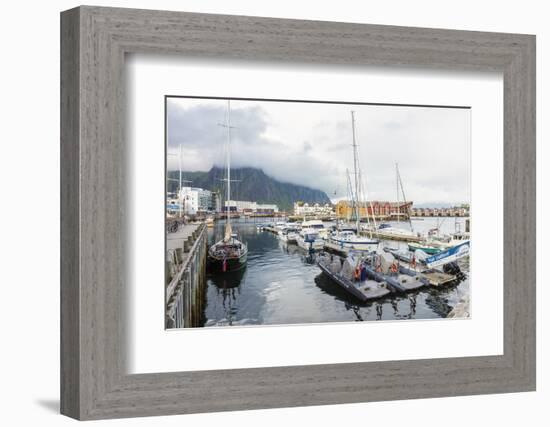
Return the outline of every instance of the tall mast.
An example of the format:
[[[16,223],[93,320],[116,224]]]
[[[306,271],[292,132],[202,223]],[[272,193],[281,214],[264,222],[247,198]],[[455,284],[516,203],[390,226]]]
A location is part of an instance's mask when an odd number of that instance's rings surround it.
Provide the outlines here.
[[[231,112],[230,100],[227,101],[228,114],[226,123],[218,123],[218,125],[227,129],[227,144],[225,148],[226,150],[226,179],[220,179],[227,183],[226,208],[227,219],[226,224],[226,240],[230,238],[231,231],[230,222],[230,217],[231,212],[230,208],[231,192],[231,171],[230,173],[231,165],[231,129],[233,128],[231,125]]]
[[[358,162],[356,137],[355,128],[355,122],[354,111],[351,111],[352,129],[352,141],[354,161],[354,172],[355,194],[355,199],[356,221],[357,235],[361,234],[360,233],[360,211],[358,195]]]
[[[353,192],[350,175],[349,170],[350,169],[346,168],[347,186],[347,197],[349,197],[351,202],[351,208],[348,212],[347,210],[347,214],[346,218],[348,223],[350,222],[351,216],[351,210],[354,210],[353,196]]]
[[[182,145],[180,141],[179,148],[179,157],[178,161],[179,167],[179,190],[178,199],[180,199],[182,190]],[[182,215],[182,212],[184,200],[182,199],[180,200],[179,201],[179,216],[181,219]]]
[[[228,108],[227,131],[228,144],[227,149],[226,156],[227,156],[226,160],[227,164],[227,199],[228,203],[227,222],[230,226],[230,216],[231,212],[230,207],[230,194],[231,186],[230,182],[231,182],[230,172],[231,152],[230,154],[231,146],[231,113],[230,100],[227,101]]]
[[[396,199],[397,219],[398,224],[399,222],[400,213],[399,200],[399,180],[398,163],[395,164],[396,170]]]
[[[366,214],[367,226],[367,227],[369,231],[369,237],[373,238],[372,237],[372,231],[368,210],[368,206],[367,202],[366,189],[364,189],[364,185],[363,178],[361,173],[361,169],[359,169],[359,199],[365,201],[364,204]],[[371,207],[371,212],[372,210],[372,205]]]

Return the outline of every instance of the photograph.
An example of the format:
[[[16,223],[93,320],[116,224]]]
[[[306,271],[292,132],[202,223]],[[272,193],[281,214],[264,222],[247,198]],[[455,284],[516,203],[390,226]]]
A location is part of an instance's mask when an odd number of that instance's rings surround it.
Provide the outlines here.
[[[471,317],[471,288],[480,284],[470,282],[471,107],[463,106],[364,103],[311,100],[254,99],[174,95],[164,96],[165,132],[165,329],[182,328],[320,324],[330,322],[466,319]]]

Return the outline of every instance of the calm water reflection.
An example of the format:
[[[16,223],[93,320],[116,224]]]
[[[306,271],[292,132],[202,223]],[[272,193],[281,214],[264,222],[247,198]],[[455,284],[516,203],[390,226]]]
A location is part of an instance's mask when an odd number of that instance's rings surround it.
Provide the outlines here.
[[[367,303],[360,303],[344,292],[321,272],[315,262],[315,257],[307,254],[295,245],[287,245],[279,240],[274,234],[257,231],[255,221],[232,221],[232,226],[248,244],[249,250],[247,269],[228,274],[207,275],[208,287],[204,326],[262,325],[379,320],[424,319],[445,317],[455,304],[469,292],[469,278],[456,286],[442,289],[425,288],[416,292],[387,298]],[[437,220],[429,218],[422,221],[413,221],[414,230],[424,232],[435,226]],[[210,243],[222,239],[224,223],[219,221],[209,232]],[[455,220],[447,217],[441,227],[443,232],[452,232],[455,228]],[[383,243],[392,247],[406,247],[405,243],[390,241]],[[460,265],[467,276],[470,269],[466,260]],[[460,219],[463,229],[465,220]]]

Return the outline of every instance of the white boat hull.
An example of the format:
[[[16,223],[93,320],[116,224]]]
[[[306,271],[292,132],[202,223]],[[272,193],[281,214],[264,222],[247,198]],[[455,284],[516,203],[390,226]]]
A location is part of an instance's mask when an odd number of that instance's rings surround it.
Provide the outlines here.
[[[324,241],[320,239],[317,239],[313,241],[305,241],[301,236],[296,239],[296,243],[299,244],[297,245],[305,250],[311,251],[309,250],[317,251],[322,250],[324,247]]]
[[[330,241],[334,244],[338,245],[342,248],[348,249],[368,251],[375,250],[379,242],[375,240],[356,240],[358,241],[347,240],[331,239]]]

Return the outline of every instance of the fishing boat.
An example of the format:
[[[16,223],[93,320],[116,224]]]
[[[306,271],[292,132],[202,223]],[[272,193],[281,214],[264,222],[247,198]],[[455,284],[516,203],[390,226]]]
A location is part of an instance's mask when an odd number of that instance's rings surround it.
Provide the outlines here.
[[[238,270],[246,266],[248,250],[247,244],[239,239],[237,234],[232,232],[231,223],[231,215],[227,215],[224,235],[223,239],[211,246],[208,251],[208,258],[210,270],[224,273]],[[227,128],[227,140],[226,161],[227,169],[225,178],[227,193],[227,201],[231,200],[231,172],[230,168],[231,164],[231,154],[230,150],[231,140],[231,114],[230,101],[228,101],[228,108],[227,123],[220,126]]]
[[[390,293],[390,291],[384,282],[380,282],[366,278],[366,271],[361,264],[361,259],[350,255],[345,259],[335,256],[331,256],[326,254],[318,257],[317,264],[323,273],[331,279],[337,285],[349,294],[363,302],[384,297]]]

